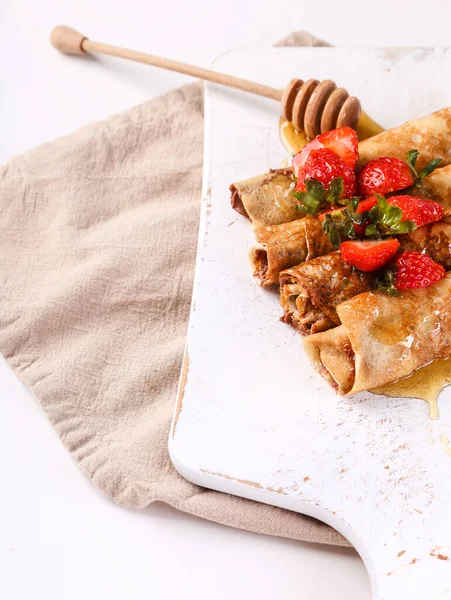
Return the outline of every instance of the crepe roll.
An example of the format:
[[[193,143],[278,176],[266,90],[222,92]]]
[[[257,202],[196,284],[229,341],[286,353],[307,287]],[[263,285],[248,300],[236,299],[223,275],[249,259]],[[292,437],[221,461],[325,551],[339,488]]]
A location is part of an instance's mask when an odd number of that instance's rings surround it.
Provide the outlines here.
[[[414,188],[413,193],[421,197],[434,200],[441,203],[447,216],[451,214],[451,165],[436,169],[433,173],[424,179],[421,186]]]
[[[451,269],[451,218],[447,218],[445,221],[431,224],[421,227],[408,234],[402,235],[398,237],[403,251],[410,251],[423,252],[427,254],[435,261],[442,265],[447,271]]]
[[[400,126],[383,132],[359,143],[359,159],[358,166],[362,166],[373,159],[384,156],[389,156],[405,160],[407,152],[412,149],[417,149],[420,154],[417,161],[417,168],[421,169],[433,159],[438,158],[443,158],[442,167],[451,163],[451,108],[445,108],[427,116],[411,120]]]
[[[235,183],[230,186],[232,208],[242,215],[248,218],[256,229],[263,227],[285,223],[299,219],[298,201],[292,195],[295,185],[292,175],[291,169],[270,170],[266,175],[261,175]]]
[[[322,228],[320,223],[316,217],[308,216],[288,223],[260,228],[255,231],[257,243],[251,248],[250,259],[253,275],[261,286],[268,286],[279,283],[279,273],[287,268],[304,262],[332,251],[332,246]]]
[[[291,326],[304,335],[314,334],[340,325],[340,320],[337,314],[336,307],[341,303],[357,295],[370,290],[374,279],[374,275],[356,270],[343,260],[339,250],[309,261],[284,271],[280,275],[280,300],[283,311],[282,321]]]
[[[372,389],[408,377],[417,369],[435,360],[448,358],[451,354],[451,272],[445,278],[427,287],[403,292],[401,296],[397,297],[371,292],[364,293],[342,303],[337,308],[337,314],[342,324],[338,327],[304,338],[304,346],[313,367],[336,389],[342,394],[348,395]]]

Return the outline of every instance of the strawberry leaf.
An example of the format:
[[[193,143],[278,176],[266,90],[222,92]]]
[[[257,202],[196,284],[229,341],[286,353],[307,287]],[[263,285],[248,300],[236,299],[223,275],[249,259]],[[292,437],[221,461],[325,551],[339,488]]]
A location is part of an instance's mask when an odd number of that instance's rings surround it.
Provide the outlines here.
[[[406,161],[412,172],[414,179],[414,186],[420,186],[423,179],[431,174],[438,166],[442,162],[443,158],[436,158],[431,161],[418,173],[416,169],[416,164],[419,154],[418,150],[412,148],[407,154]]]
[[[320,212],[325,201],[325,188],[323,184],[317,180],[312,178],[312,179],[305,180],[306,192],[293,192],[293,196],[299,201],[298,209],[310,215],[315,215]]]
[[[436,158],[429,162],[419,173],[417,179],[420,181],[417,184],[422,181],[425,177],[429,176],[438,166],[442,161],[444,159],[440,158]]]
[[[355,196],[350,199],[353,211],[356,211],[360,201],[360,196]]]
[[[396,267],[391,267],[384,270],[376,277],[375,286],[375,291],[386,294],[392,296],[399,296],[401,295],[394,285],[394,283],[396,272]]]
[[[410,168],[415,178],[418,176],[415,166],[419,155],[419,151],[417,149],[413,149],[409,151],[408,150],[406,161]]]
[[[343,193],[344,189],[344,182],[342,176],[337,178],[333,179],[330,185],[328,193],[326,198],[329,203],[333,206],[337,205]]]
[[[306,189],[304,192],[293,192],[293,196],[297,199],[299,203],[297,209],[302,211],[307,214],[311,215],[315,215],[331,206],[336,206],[339,202],[344,189],[344,183],[342,178],[338,177],[331,182],[329,189],[326,195],[326,188],[321,182],[313,178],[304,181]]]
[[[370,209],[367,214],[368,218],[371,222],[366,228],[365,235],[367,237],[379,239],[384,236],[393,235],[397,235],[413,231],[416,227],[413,221],[407,220],[403,221],[403,215],[402,210],[398,207],[389,205],[387,200],[380,195],[376,195],[378,201],[377,205]]]
[[[353,214],[347,209],[342,210],[337,210],[330,213],[326,214],[322,223],[322,227],[333,246],[338,247],[343,240],[354,239],[357,237],[355,232],[354,225]]]
[[[373,224],[369,225],[365,228],[365,237],[376,239],[380,239],[382,237],[379,232],[376,225]]]

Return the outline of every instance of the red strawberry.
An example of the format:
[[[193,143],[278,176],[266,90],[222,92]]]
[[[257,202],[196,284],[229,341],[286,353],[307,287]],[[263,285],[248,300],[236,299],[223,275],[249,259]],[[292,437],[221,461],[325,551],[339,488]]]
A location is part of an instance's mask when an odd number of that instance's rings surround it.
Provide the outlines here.
[[[352,128],[345,126],[329,131],[318,136],[317,140],[321,142],[324,146],[342,159],[343,161],[354,169],[358,158],[358,140],[356,132]]]
[[[402,210],[402,221],[412,221],[416,227],[421,227],[428,224],[442,220],[445,214],[443,207],[439,202],[423,199],[409,195],[397,195],[386,198],[387,203],[391,206],[396,206]],[[355,212],[358,214],[369,211],[374,206],[378,203],[377,197],[373,196],[370,198],[360,201]]]
[[[369,211],[372,207],[377,205],[378,201],[376,196],[371,196],[373,197],[360,201],[355,211],[356,214],[360,214]],[[356,235],[360,238],[364,237],[365,233],[366,225],[369,224],[369,220],[365,223],[360,224],[354,223],[354,228]],[[339,210],[343,210],[347,207],[338,208],[336,207],[325,211],[318,216],[319,221],[323,222],[327,213],[331,213]]]
[[[293,156],[292,163],[293,172],[296,178],[298,177],[299,169],[304,165],[313,149],[316,150],[324,147],[324,145],[319,141],[317,137],[310,142],[299,152]]]
[[[294,174],[297,178],[300,167],[304,165],[312,150],[316,150],[322,148],[327,148],[342,159],[343,161],[354,169],[358,156],[358,140],[356,132],[351,127],[342,127],[330,131],[320,135],[310,142],[298,153],[293,158],[292,165]]]
[[[446,273],[444,268],[433,260],[427,255],[411,251],[407,251],[400,254],[395,262],[396,270],[394,281],[395,288],[399,290],[404,290],[425,287],[445,277]]]
[[[412,221],[418,228],[428,224],[442,220],[444,216],[444,211],[443,206],[439,203],[434,201],[422,199],[408,195],[400,195],[387,198],[388,205],[399,207],[402,211],[403,216],[402,221]]]
[[[395,238],[389,238],[383,240],[347,241],[340,243],[340,249],[343,260],[360,270],[366,272],[376,271],[385,265],[396,253],[400,246],[399,241]]]
[[[296,191],[306,191],[305,181],[309,179],[315,179],[324,185],[327,192],[332,181],[340,177],[343,179],[344,188],[341,197],[345,198],[349,198],[353,196],[355,192],[355,175],[353,169],[329,150],[325,148],[321,148],[317,150],[312,150],[307,160],[299,170]]]
[[[378,204],[378,200],[376,196],[372,196],[372,197],[360,201],[355,212],[357,213],[355,214],[360,214],[369,211],[370,209]]]
[[[357,177],[358,194],[362,196],[369,196],[375,193],[382,195],[409,187],[415,182],[414,175],[410,167],[407,162],[396,158],[386,157],[382,157],[370,161],[361,169]]]
[[[321,223],[325,220],[326,214],[332,213],[336,213],[345,210],[345,206],[341,207],[335,207],[324,211],[318,215],[318,219]],[[353,225],[356,236],[360,238],[363,238],[365,234],[366,224],[361,224],[355,223]]]

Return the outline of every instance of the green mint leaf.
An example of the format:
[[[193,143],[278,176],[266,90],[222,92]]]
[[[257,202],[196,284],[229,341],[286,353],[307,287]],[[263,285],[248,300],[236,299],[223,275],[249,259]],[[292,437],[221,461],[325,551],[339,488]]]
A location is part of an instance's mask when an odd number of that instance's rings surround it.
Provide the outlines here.
[[[418,184],[422,180],[433,172],[443,160],[442,158],[436,158],[429,162],[418,174],[416,183]]]

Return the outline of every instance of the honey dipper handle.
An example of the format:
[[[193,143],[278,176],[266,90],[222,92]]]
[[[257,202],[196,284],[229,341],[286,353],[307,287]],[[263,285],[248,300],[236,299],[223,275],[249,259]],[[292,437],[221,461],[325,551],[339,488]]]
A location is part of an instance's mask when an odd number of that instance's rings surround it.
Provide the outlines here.
[[[166,58],[98,42],[92,41],[68,26],[60,25],[52,30],[50,38],[52,45],[58,50],[67,54],[99,53],[134,61],[185,74],[216,83],[280,101],[282,97],[282,91],[278,89],[240,78]]]

